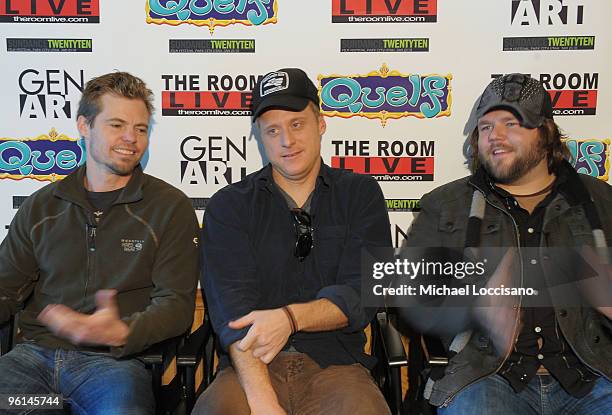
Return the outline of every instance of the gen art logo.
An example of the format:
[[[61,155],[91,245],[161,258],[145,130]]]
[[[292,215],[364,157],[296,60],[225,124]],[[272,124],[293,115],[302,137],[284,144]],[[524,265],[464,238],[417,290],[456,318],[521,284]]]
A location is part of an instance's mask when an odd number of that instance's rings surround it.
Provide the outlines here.
[[[76,113],[76,108],[84,87],[85,79],[83,70],[71,73],[65,70],[55,69],[47,69],[39,70],[30,68],[22,71],[17,80],[19,88],[19,114],[21,118],[36,119],[71,119]]]

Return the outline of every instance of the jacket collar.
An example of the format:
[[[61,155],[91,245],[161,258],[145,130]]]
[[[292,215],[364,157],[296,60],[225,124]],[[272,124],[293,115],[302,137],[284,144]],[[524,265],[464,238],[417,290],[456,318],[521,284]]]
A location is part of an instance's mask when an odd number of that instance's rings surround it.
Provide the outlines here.
[[[90,204],[87,195],[87,191],[84,187],[86,171],[86,164],[79,168],[74,172],[59,182],[54,192],[55,196],[73,203],[75,203],[83,207],[90,208]],[[144,183],[145,176],[139,164],[134,170],[130,179],[118,197],[114,204],[119,204],[132,203],[141,200],[143,196],[142,188]]]
[[[557,167],[555,173],[557,177],[554,186],[553,191],[559,191],[571,206],[579,205],[591,200],[590,195],[580,179],[579,175],[567,160],[563,160]],[[503,197],[506,192],[496,187],[485,168],[481,165],[476,172],[469,178],[469,184],[482,192],[486,198],[490,198],[492,194]]]

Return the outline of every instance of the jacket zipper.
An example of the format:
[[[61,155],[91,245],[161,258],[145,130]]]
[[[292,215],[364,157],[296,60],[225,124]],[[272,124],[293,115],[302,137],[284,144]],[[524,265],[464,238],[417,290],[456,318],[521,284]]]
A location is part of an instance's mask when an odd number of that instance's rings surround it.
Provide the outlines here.
[[[515,220],[510,214],[488,200],[484,192],[476,186],[473,186],[482,193],[487,203],[494,208],[509,216],[513,224],[515,231],[516,241],[518,249],[520,266],[520,279],[521,283],[520,286],[523,287],[523,261],[520,244],[520,232]],[[512,352],[513,348],[511,348],[506,353],[500,365],[495,370],[484,375],[474,380],[461,388],[446,399],[441,406],[446,407],[452,400],[453,398],[463,390],[482,379],[498,372],[507,360]],[[518,329],[520,321],[520,311],[522,303],[522,295],[519,295],[519,299],[516,314],[515,324],[513,334],[513,344],[516,343],[518,336]]]
[[[83,300],[83,304],[85,304],[85,300],[87,296],[89,282],[93,272],[94,266],[94,257],[96,249],[96,225],[92,225],[88,222],[86,225],[87,251],[87,276],[85,284]]]

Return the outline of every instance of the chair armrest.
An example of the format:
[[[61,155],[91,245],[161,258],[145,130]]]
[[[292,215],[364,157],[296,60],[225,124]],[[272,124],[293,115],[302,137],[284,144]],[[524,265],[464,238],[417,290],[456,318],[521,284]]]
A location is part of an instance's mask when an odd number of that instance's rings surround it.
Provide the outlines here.
[[[387,364],[391,367],[407,366],[408,362],[407,356],[401,339],[401,335],[392,323],[393,316],[389,316],[386,312],[379,312],[376,317],[377,319],[384,353],[387,360]]]
[[[179,346],[184,342],[185,334],[159,342],[153,345],[137,356],[149,366],[166,364],[177,355]]]
[[[445,349],[440,339],[434,337],[422,335],[421,338],[421,343],[427,364],[431,367],[445,366],[448,365],[449,358]]]
[[[177,370],[183,382],[186,407],[187,413],[191,411],[198,397],[201,393],[212,381],[214,373],[213,370],[215,349],[214,346],[214,335],[211,324],[206,315],[203,324],[197,329],[189,335],[187,339],[178,352],[177,359]],[[203,365],[203,378],[200,386],[196,389],[197,380],[196,377],[197,368],[201,361]]]
[[[196,366],[201,359],[205,351],[205,345],[211,340],[213,332],[211,324],[209,320],[206,320],[199,328],[189,335],[183,345],[179,349],[177,357],[177,366]]]

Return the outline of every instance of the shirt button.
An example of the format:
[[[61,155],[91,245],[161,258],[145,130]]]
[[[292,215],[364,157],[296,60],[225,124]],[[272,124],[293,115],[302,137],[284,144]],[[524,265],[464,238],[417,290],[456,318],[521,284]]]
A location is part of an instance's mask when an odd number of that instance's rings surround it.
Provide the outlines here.
[[[541,360],[545,357],[541,354],[538,354],[537,357],[540,361]]]
[[[533,265],[537,264],[537,260],[536,259],[532,259],[531,258],[530,263]]]
[[[530,227],[530,228],[527,229],[528,233],[532,234],[533,232],[534,234],[534,229]]]
[[[542,327],[536,326],[534,329],[534,330],[536,333],[540,333],[542,329],[540,328]]]

